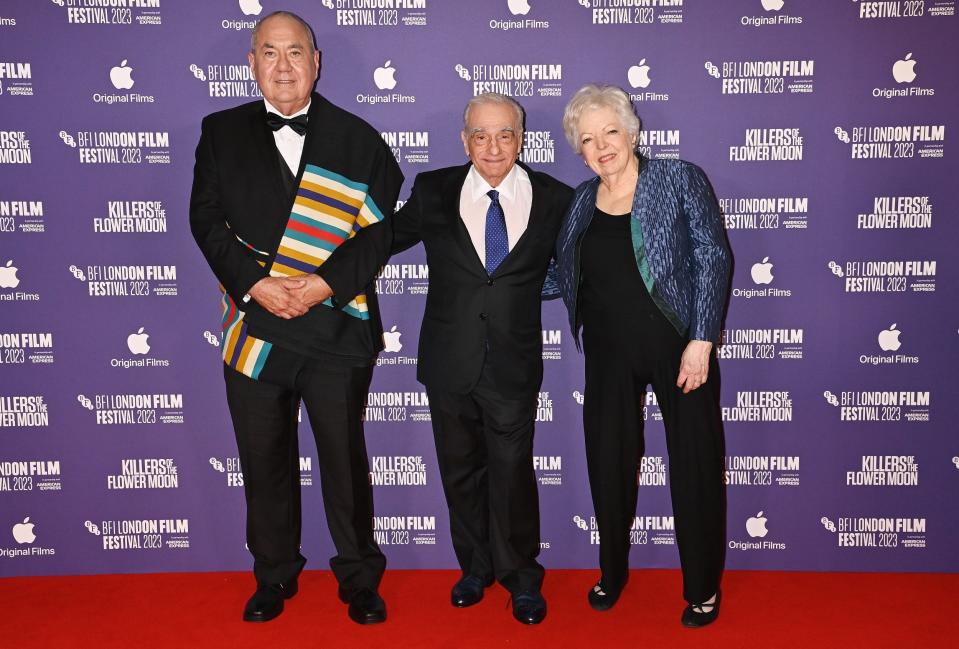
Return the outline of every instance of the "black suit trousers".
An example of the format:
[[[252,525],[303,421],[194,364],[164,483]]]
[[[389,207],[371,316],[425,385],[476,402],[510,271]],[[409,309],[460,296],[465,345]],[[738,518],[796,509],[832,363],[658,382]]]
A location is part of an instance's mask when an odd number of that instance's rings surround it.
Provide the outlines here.
[[[307,561],[300,553],[301,513],[297,416],[300,399],[305,406],[316,441],[325,513],[336,553],[329,563],[340,585],[350,589],[378,586],[387,562],[375,542],[372,529],[373,509],[368,460],[361,417],[372,374],[372,366],[338,366],[300,356],[274,346],[269,362],[281,362],[288,370],[285,381],[255,381],[224,365],[227,397],[240,457],[247,507],[247,544],[254,558],[254,573],[259,584],[286,583],[298,575]]]
[[[476,386],[467,394],[449,392],[438,386],[427,386],[436,449],[443,486],[449,510],[452,541],[455,553],[464,575],[476,575],[488,583],[495,579],[512,593],[541,588],[545,569],[536,561],[540,547],[539,506],[532,454],[535,411],[538,393],[502,395],[497,389],[485,367]]]

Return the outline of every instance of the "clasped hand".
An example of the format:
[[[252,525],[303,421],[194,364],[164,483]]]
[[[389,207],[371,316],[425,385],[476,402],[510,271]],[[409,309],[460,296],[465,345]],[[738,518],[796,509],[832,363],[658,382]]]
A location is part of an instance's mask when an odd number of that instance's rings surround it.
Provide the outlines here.
[[[290,319],[304,315],[311,307],[327,299],[332,295],[332,291],[326,281],[313,273],[287,277],[267,277],[257,282],[249,291],[250,297],[272,314],[284,319]]]

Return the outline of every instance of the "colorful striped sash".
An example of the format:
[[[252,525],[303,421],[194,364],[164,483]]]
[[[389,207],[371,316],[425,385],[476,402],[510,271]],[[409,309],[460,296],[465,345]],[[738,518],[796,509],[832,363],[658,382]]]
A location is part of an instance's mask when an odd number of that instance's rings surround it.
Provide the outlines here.
[[[283,277],[315,272],[339,245],[360,229],[379,222],[385,217],[368,194],[368,186],[317,166],[307,164],[297,192],[290,218],[278,248],[275,260],[270,270],[271,276]],[[366,294],[362,292],[341,309],[350,315],[365,320],[369,319]],[[333,303],[328,299],[322,303],[331,308]]]
[[[384,216],[367,192],[368,186],[314,165],[306,164],[288,222],[269,273],[274,277],[286,277],[315,272],[329,257],[336,248],[360,229],[382,221]],[[222,287],[222,346],[224,363],[252,379],[258,379],[272,347],[270,343],[249,335],[243,313]],[[344,313],[363,320],[369,319],[366,294],[362,292],[341,308]],[[267,257],[268,253],[257,250],[238,237],[240,241],[256,254]],[[321,304],[333,309],[332,300],[328,299]],[[266,266],[266,259],[257,262]]]

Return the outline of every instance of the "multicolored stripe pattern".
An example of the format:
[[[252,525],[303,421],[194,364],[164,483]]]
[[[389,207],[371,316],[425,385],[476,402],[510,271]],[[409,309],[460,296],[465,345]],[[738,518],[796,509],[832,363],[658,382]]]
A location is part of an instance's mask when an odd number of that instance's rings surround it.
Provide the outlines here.
[[[228,366],[257,381],[272,348],[271,343],[250,336],[247,331],[247,325],[243,321],[244,312],[237,308],[236,304],[221,285],[222,297],[222,324],[221,345],[223,360]],[[237,237],[240,242],[257,254],[268,258],[267,253],[255,249],[248,243]],[[266,266],[266,259],[257,261],[262,266]]]
[[[384,216],[368,193],[368,185],[353,181],[341,175],[311,164],[306,164],[287,226],[280,243],[269,274],[283,277],[313,272],[325,262],[336,248],[362,228],[382,221]],[[365,320],[369,319],[366,294],[360,293],[341,309],[350,315]],[[334,306],[329,299],[322,303],[329,307]]]
[[[224,362],[237,371],[255,380],[258,379],[272,348],[272,344],[249,335],[247,331],[247,325],[243,321],[243,312],[238,309],[232,299],[224,292],[222,303],[223,309],[223,330],[221,340]]]
[[[283,277],[315,272],[329,257],[336,248],[362,228],[382,221],[384,216],[368,193],[368,186],[312,164],[307,164],[297,191],[291,214],[270,270],[270,276]],[[222,332],[221,343],[224,363],[252,379],[258,379],[272,348],[272,344],[248,334],[243,312],[222,287]],[[362,320],[369,320],[366,294],[360,293],[342,308],[343,312]],[[252,251],[266,258],[269,254],[258,250],[238,237],[240,242]],[[333,308],[332,301],[328,299],[321,304]],[[257,262],[266,266],[266,259]]]

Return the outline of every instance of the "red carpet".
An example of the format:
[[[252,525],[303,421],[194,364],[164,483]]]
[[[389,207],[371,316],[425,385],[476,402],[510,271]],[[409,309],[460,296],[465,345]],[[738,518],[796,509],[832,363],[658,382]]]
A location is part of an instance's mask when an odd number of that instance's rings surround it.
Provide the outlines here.
[[[235,648],[256,647],[458,647],[640,647],[644,649],[696,647],[809,648],[957,647],[953,623],[959,575],[754,572],[728,572],[725,577],[722,613],[718,621],[707,629],[687,630],[678,623],[682,607],[679,572],[663,570],[634,571],[623,597],[612,611],[597,614],[588,607],[585,594],[597,575],[592,571],[548,571],[544,591],[550,608],[546,621],[538,627],[524,627],[513,620],[507,607],[507,594],[498,586],[488,589],[485,600],[471,609],[453,609],[448,603],[448,591],[458,574],[450,571],[388,571],[381,590],[388,605],[388,623],[365,628],[352,623],[336,597],[336,584],[330,572],[309,571],[301,577],[299,594],[287,604],[286,612],[273,622],[256,625],[241,622],[241,609],[254,584],[249,574],[219,573],[0,579],[0,646],[28,648],[119,647]]]

